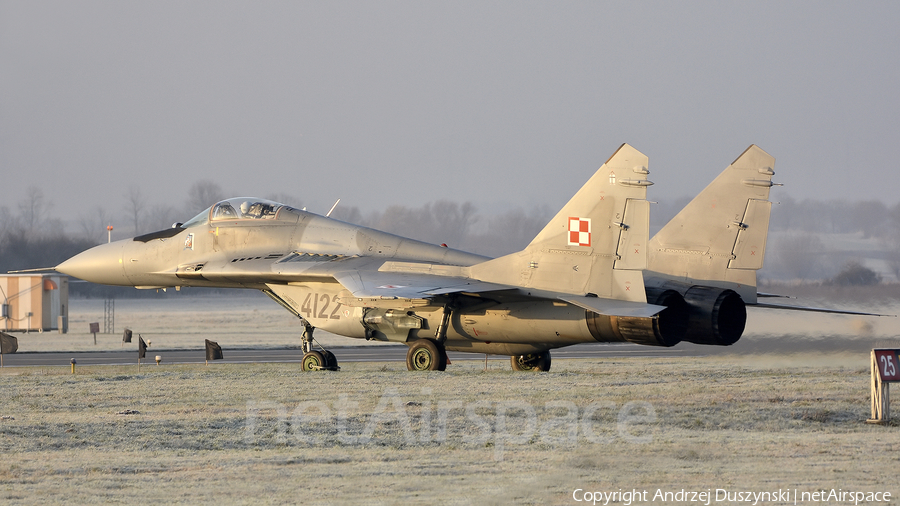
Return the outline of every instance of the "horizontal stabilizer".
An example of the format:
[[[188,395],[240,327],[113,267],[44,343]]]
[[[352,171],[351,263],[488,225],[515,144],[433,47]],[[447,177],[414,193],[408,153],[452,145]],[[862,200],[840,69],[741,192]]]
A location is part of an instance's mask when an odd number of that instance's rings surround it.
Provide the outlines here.
[[[863,316],[884,316],[895,317],[898,315],[890,315],[873,313],[842,310],[823,308],[808,307],[787,305],[770,304],[764,303],[759,303],[755,304],[747,304],[748,307],[752,307],[770,309],[774,309],[798,311],[839,314]]]
[[[610,316],[633,317],[651,317],[663,311],[667,307],[650,304],[620,300],[591,297],[568,295],[563,295],[558,298],[569,303],[599,314]]]
[[[757,297],[760,298],[795,298],[790,296],[784,295],[776,294],[761,292],[757,292]]]

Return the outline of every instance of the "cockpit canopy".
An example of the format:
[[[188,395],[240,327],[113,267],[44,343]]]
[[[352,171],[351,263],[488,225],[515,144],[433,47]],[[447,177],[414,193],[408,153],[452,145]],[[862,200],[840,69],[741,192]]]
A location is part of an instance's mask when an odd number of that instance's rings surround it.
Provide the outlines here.
[[[265,199],[239,197],[221,201],[208,208],[187,222],[182,226],[185,228],[205,223],[209,221],[240,220],[267,220],[276,219],[280,211],[284,210],[297,212],[296,210],[283,204]]]

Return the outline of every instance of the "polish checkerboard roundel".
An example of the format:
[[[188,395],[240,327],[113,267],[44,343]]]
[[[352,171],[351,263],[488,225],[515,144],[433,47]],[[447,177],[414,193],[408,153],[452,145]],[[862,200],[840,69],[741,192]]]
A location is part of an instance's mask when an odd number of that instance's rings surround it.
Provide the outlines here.
[[[591,246],[591,220],[587,218],[570,217],[568,220],[568,245],[573,246]]]

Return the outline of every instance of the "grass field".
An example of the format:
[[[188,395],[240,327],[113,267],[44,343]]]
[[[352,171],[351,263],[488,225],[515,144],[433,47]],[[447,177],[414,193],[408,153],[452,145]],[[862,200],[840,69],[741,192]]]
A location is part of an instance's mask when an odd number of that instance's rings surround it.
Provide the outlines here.
[[[403,364],[345,363],[339,373],[300,373],[296,364],[183,366],[83,367],[73,376],[67,368],[42,369],[8,368],[0,370],[0,504],[94,503],[519,504],[577,504],[572,493],[646,490],[648,502],[659,492],[722,490],[726,493],[776,491],[891,492],[897,501],[900,436],[897,426],[868,425],[869,356],[858,354],[799,354],[608,360],[555,360],[551,373],[522,374],[495,367],[483,372],[481,362],[459,362],[445,373],[409,373]]]

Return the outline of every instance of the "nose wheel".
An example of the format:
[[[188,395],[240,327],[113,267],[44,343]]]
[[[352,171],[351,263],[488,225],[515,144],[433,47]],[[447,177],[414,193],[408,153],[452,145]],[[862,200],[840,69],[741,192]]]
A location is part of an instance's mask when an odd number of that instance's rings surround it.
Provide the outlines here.
[[[301,370],[306,371],[329,370],[334,371],[340,370],[336,357],[333,353],[325,349],[314,340],[313,335],[314,328],[307,323],[302,336],[302,346],[304,353],[301,363]],[[319,350],[313,349],[313,346],[319,347]]]

